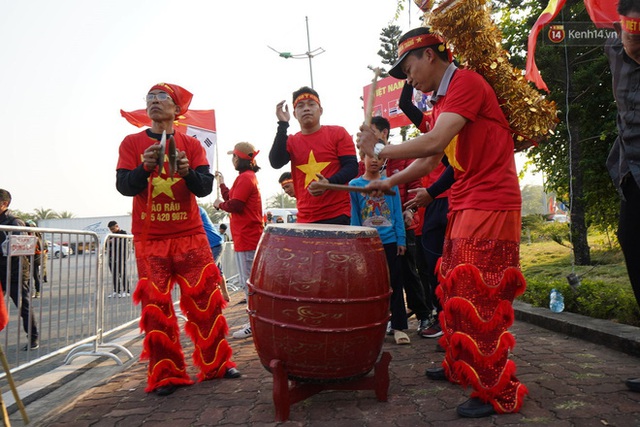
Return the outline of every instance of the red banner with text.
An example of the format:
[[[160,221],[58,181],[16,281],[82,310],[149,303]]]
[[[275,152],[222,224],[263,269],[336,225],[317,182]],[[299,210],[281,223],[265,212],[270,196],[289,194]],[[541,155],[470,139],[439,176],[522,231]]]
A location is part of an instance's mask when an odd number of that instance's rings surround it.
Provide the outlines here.
[[[388,119],[392,128],[410,125],[411,123],[407,116],[403,113],[398,106],[398,101],[405,83],[405,81],[396,79],[392,77],[387,77],[378,81],[373,104],[373,116],[382,116]],[[365,107],[369,100],[372,83],[363,88],[364,94],[363,98]]]

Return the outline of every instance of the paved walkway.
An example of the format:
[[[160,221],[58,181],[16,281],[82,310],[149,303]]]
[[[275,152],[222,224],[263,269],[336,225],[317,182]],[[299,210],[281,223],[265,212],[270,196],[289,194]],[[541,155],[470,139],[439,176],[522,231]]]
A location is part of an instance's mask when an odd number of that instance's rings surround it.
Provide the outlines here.
[[[202,426],[345,426],[389,427],[394,426],[511,426],[518,425],[541,426],[640,426],[640,394],[627,391],[623,382],[626,377],[640,376],[640,359],[624,352],[594,343],[540,327],[529,321],[517,320],[512,329],[517,341],[512,357],[518,367],[518,377],[529,389],[530,393],[520,413],[496,416],[477,420],[461,419],[455,413],[456,406],[467,399],[468,391],[450,383],[429,381],[424,375],[425,368],[439,364],[443,354],[436,352],[436,340],[421,338],[411,332],[412,345],[397,347],[388,336],[382,350],[391,353],[389,398],[387,402],[378,402],[373,391],[324,391],[292,406],[289,422],[275,424],[272,394],[272,377],[260,364],[251,339],[231,340],[235,360],[243,375],[241,379],[210,381],[179,389],[167,398],[144,393],[146,365],[136,361],[126,364],[124,369],[99,384],[88,389],[69,402],[56,402],[45,416],[32,420],[31,425],[58,427],[157,426],[161,427]],[[239,296],[235,295],[225,313],[233,331],[245,321],[244,306],[235,304]],[[617,340],[635,351],[629,342],[640,342],[640,328],[620,328],[630,335]],[[563,313],[554,315],[556,323],[571,318],[587,330],[592,319]],[[526,307],[519,311],[519,318],[536,316]],[[11,417],[13,425],[22,425],[17,411]],[[541,309],[538,317],[543,317],[549,311]],[[185,342],[187,354],[194,348]],[[409,325],[414,329],[417,323],[413,318]]]

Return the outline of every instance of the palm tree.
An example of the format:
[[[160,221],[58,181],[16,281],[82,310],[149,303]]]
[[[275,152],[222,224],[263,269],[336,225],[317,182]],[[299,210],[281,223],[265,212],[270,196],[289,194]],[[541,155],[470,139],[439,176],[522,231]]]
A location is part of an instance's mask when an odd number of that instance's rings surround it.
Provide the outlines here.
[[[72,218],[76,216],[71,212],[67,211],[63,211],[57,214],[59,218]]]
[[[59,218],[59,216],[56,212],[51,209],[40,208],[34,210],[34,215],[36,219],[52,219]]]

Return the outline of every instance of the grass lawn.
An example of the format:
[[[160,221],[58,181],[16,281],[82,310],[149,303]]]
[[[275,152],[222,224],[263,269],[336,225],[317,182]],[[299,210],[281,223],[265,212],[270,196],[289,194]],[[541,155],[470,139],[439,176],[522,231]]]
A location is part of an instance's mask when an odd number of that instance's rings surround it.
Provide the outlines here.
[[[588,266],[573,265],[573,254],[570,248],[544,237],[545,232],[538,234],[540,238],[532,239],[524,238],[520,248],[521,268],[527,282],[527,291],[518,299],[540,307],[548,307],[550,288],[556,288],[562,292],[565,298],[565,310],[597,318],[640,326],[640,308],[633,294],[621,250],[618,245],[611,245],[605,234],[593,234],[588,237],[592,264]],[[572,273],[578,276],[581,284],[576,289],[570,286],[567,276]]]
[[[622,253],[619,247],[612,249],[607,246],[598,243],[603,240],[598,236],[588,239],[591,250],[591,256],[592,266],[573,266],[573,254],[571,249],[553,241],[544,241],[528,244],[523,242],[520,248],[521,268],[526,279],[536,279],[553,281],[560,280],[566,281],[567,274],[574,273],[579,276],[581,280],[600,281],[609,284],[613,284],[630,288],[629,280]]]

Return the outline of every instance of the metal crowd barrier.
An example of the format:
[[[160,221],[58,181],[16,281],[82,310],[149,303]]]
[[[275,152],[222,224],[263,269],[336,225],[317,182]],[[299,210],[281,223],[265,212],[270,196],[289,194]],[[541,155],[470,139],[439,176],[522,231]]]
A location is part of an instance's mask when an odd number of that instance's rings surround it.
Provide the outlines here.
[[[17,277],[13,277],[13,285],[18,304],[13,303],[9,290],[12,277],[8,267],[5,277],[0,277],[4,287],[5,305],[10,321],[0,335],[0,343],[5,349],[11,372],[16,372],[55,356],[67,353],[64,363],[69,363],[75,358],[81,356],[106,356],[121,364],[121,359],[110,351],[118,349],[131,359],[133,355],[124,347],[110,342],[106,339],[125,329],[137,324],[140,319],[140,306],[133,305],[132,296],[138,280],[132,235],[109,234],[101,241],[100,236],[93,232],[33,227],[0,226],[0,232],[11,236],[6,248],[15,250],[6,257],[0,257],[0,263],[6,261],[8,265],[15,265]],[[229,292],[240,289],[232,242],[226,242],[221,257],[221,265],[227,279]],[[38,347],[32,349],[17,306],[22,303],[24,307],[28,306],[28,333],[33,334],[33,325],[30,319],[34,319],[38,332]],[[49,242],[47,254],[35,254],[35,242],[39,235],[44,245]],[[174,286],[174,301],[179,301],[179,288]],[[40,267],[34,268],[39,259]],[[38,278],[40,289],[37,295]]]
[[[239,277],[236,260],[235,259],[234,246],[233,242],[223,242],[223,248],[220,259],[220,266],[225,276],[228,291],[231,293],[242,289],[239,283]]]
[[[105,349],[117,349],[123,351],[130,359],[134,356],[123,346],[109,342],[105,342],[105,336],[127,328],[139,322],[141,310],[139,305],[134,305],[132,301],[132,293],[135,289],[138,278],[132,235],[108,234],[97,247],[99,263],[98,278],[100,283],[96,307],[96,322],[98,326],[96,337],[91,342],[77,345],[66,356],[65,363],[69,364],[74,359],[81,356],[106,356],[112,358],[118,365],[123,363],[117,356]]]

